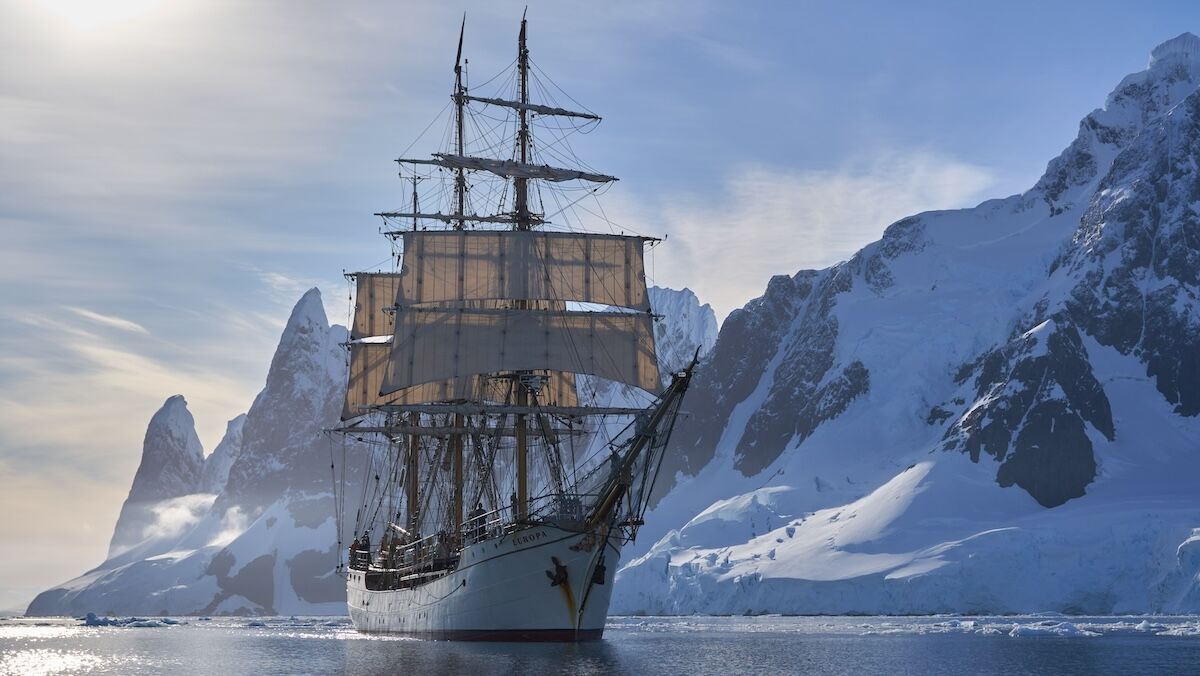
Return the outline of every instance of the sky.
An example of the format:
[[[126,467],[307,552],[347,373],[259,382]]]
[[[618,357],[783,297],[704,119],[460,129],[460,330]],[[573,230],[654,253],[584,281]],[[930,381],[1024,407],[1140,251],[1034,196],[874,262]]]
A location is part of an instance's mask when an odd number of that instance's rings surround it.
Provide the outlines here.
[[[246,410],[260,387],[289,309],[307,288],[320,287],[331,319],[344,322],[348,305],[343,271],[377,267],[390,253],[373,212],[402,206],[406,195],[392,162],[447,103],[459,20],[467,11],[466,48],[470,74],[487,77],[511,63],[523,2],[311,2],[212,0],[0,0],[0,514],[0,609],[20,607],[36,593],[100,563],[139,459],[145,425],[167,396],[185,394],[207,453],[218,443],[227,420]],[[1200,6],[1187,2],[672,2],[619,0],[600,3],[530,2],[531,56],[569,93],[605,118],[573,147],[589,164],[622,179],[604,197],[607,216],[633,231],[669,237],[647,260],[651,283],[692,289],[722,317],[761,293],[770,276],[836,263],[877,238],[889,223],[922,210],[963,207],[1026,190],[1075,135],[1079,122],[1126,74],[1143,69],[1154,45],[1188,30],[1200,33]]]

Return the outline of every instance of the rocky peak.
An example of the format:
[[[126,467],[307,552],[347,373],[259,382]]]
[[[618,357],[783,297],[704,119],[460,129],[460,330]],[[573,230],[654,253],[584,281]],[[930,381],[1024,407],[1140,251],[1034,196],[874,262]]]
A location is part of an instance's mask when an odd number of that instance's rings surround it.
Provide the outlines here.
[[[220,510],[237,505],[251,515],[277,499],[287,490],[328,489],[329,482],[327,454],[320,453],[323,429],[331,427],[338,419],[346,373],[346,352],[340,345],[349,337],[344,327],[328,324],[319,289],[314,288],[305,293],[292,310],[271,363],[264,387],[247,413],[242,432],[241,451],[230,467],[226,488],[213,508]]]
[[[1108,96],[1103,109],[1093,112],[1091,116],[1110,127],[1123,126],[1127,132],[1135,132],[1171,109],[1194,91],[1200,82],[1200,38],[1190,33],[1185,33],[1161,44],[1153,50],[1146,69],[1126,76]]]
[[[203,450],[195,428],[194,420],[182,395],[174,395],[166,400],[150,421],[144,440],[142,458],[128,498],[135,501],[156,500],[188,494],[195,490],[203,463]]]
[[[1052,299],[1065,306],[1078,323],[1103,344],[1127,354],[1136,354],[1147,366],[1147,373],[1176,412],[1189,417],[1200,414],[1200,212],[1195,206],[1200,200],[1200,172],[1192,159],[1200,155],[1200,93],[1193,93],[1141,134],[1135,143],[1117,157],[1095,200],[1084,215],[1071,245],[1057,261],[1055,274],[1070,291],[1066,297],[1058,296]]]
[[[167,399],[163,405],[153,416],[147,428],[141,459],[128,496],[122,508],[110,545],[109,556],[143,541],[145,528],[154,522],[151,506],[163,501],[197,492],[203,465],[203,450],[195,429],[194,420],[182,395],[176,395]]]
[[[1193,64],[1200,64],[1200,38],[1190,32],[1184,32],[1178,36],[1162,43],[1152,50],[1149,68],[1153,68],[1167,62],[1178,60],[1188,61]]]
[[[1095,110],[1081,121],[1078,136],[1064,152],[1048,164],[1047,170],[1029,196],[1043,200],[1050,206],[1052,213],[1059,213],[1079,204],[1087,196],[1078,194],[1079,190],[1095,183],[1107,170],[1112,159],[1144,129],[1185,99],[1200,85],[1200,38],[1190,33],[1185,33],[1156,47],[1145,70],[1126,76],[1108,96],[1103,108]]]

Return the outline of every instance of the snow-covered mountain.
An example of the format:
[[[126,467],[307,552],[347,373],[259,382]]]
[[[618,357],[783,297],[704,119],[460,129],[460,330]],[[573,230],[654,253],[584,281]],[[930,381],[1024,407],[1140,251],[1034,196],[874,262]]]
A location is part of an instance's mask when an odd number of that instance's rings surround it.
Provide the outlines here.
[[[728,316],[684,406],[693,416],[676,431],[666,481],[632,561],[618,575],[613,612],[825,613],[1082,611],[1200,611],[1200,206],[1200,38],[1186,33],[1155,48],[1147,69],[1123,79],[1101,108],[1084,117],[1077,137],[1028,192],[968,209],[925,213],[901,220],[844,264],[772,278],[764,295]]]
[[[246,413],[229,422],[225,437],[205,459],[183,396],[170,397],[150,423],[139,469],[119,521],[108,560],[96,568],[38,596],[27,610],[32,615],[99,613],[118,614],[344,614],[344,581],[334,575],[338,532],[331,483],[345,479],[344,495],[359,496],[363,459],[370,450],[351,439],[332,440],[321,431],[338,423],[346,377],[346,328],[328,323],[319,292],[313,288],[298,301],[283,331],[263,388]],[[661,342],[660,366],[665,371],[679,367],[699,347],[706,350],[715,341],[716,325],[711,307],[701,304],[692,292],[654,288],[650,297],[662,319],[655,325]],[[334,454],[351,459],[332,477],[330,467]]]
[[[29,614],[130,613],[226,613],[253,614],[343,612],[343,582],[332,573],[337,554],[331,490],[329,441],[320,432],[337,420],[345,371],[344,352],[339,344],[347,339],[346,329],[329,324],[316,288],[304,294],[291,313],[269,370],[265,386],[246,414],[230,422],[225,437],[205,462],[182,397],[172,397],[151,422],[141,464],[127,505],[141,504],[150,521],[117,526],[128,550],[110,558],[92,571],[38,596],[29,607]],[[143,475],[162,478],[161,486],[142,489]]]

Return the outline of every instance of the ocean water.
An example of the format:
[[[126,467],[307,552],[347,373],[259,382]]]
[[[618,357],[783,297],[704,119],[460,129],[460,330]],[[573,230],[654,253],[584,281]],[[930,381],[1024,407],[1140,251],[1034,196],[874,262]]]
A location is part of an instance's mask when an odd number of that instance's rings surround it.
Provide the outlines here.
[[[954,674],[1200,674],[1200,617],[924,617],[753,617],[611,618],[603,641],[583,644],[523,644],[436,642],[358,635],[344,618],[175,618],[179,624],[165,624],[159,619],[122,626],[85,626],[73,618],[0,618],[0,674],[216,674],[224,676],[239,674],[520,674],[872,674],[936,676]]]

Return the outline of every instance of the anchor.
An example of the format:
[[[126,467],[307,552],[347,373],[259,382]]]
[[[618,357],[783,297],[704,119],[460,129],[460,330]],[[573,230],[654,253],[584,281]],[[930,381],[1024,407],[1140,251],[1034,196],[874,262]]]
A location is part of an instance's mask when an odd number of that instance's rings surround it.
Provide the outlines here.
[[[554,573],[548,570],[544,571],[550,580],[552,587],[566,584],[568,580],[568,574],[567,567],[555,556],[550,557],[555,567]]]

